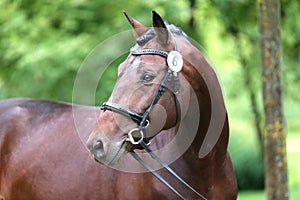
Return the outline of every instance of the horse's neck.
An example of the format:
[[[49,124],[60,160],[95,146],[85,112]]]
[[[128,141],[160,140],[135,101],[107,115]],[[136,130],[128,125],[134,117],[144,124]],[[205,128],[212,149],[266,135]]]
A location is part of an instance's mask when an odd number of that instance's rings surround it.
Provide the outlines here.
[[[171,150],[178,153],[178,154],[187,152],[195,157],[200,158],[209,157],[214,152],[221,156],[225,156],[227,152],[228,134],[228,127],[227,114],[224,103],[222,92],[216,74],[209,64],[198,50],[194,49],[195,53],[188,54],[185,58],[189,61],[181,72],[192,88],[190,95],[189,106],[187,110],[183,115],[180,124],[168,130],[163,131],[153,138],[151,146],[155,149],[160,149],[168,147],[172,145]]]
[[[171,142],[176,136],[176,127],[174,127],[169,129],[161,131],[158,135],[151,140],[151,148],[155,149],[154,150],[163,148]]]
[[[227,112],[224,103],[223,96],[220,85],[214,70],[198,50],[194,49],[192,54],[190,54],[187,58],[189,62],[183,72],[185,77],[190,84],[195,95],[196,101],[191,98],[187,114],[194,111],[195,113],[191,117],[187,117],[186,123],[190,123],[189,121],[194,119],[198,121],[197,133],[193,142],[190,147],[190,151],[195,151],[192,153],[197,153],[199,158],[203,158],[208,155],[214,150],[220,154],[226,155],[226,152],[228,140],[228,131],[229,133],[228,125]],[[191,125],[187,126],[191,129]]]

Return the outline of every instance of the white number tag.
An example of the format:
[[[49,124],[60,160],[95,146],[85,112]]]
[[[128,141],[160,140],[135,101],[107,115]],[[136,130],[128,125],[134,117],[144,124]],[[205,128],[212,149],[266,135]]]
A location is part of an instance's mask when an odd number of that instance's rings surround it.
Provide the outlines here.
[[[167,62],[169,67],[172,71],[177,72],[181,71],[181,70],[183,66],[183,60],[181,54],[177,51],[172,51],[170,52],[169,53],[167,58]]]

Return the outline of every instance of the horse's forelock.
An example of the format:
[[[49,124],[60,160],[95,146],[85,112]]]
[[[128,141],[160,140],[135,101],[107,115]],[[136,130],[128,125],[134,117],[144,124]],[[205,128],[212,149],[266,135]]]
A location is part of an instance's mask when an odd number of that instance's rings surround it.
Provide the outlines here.
[[[143,46],[144,45],[156,36],[155,32],[153,28],[151,28],[143,35],[137,38],[136,41],[139,46]],[[166,21],[165,23],[168,29],[173,35],[182,36],[188,39],[188,37],[182,30],[182,29],[172,24],[168,24]]]
[[[152,27],[151,29],[150,29],[143,35],[137,38],[136,41],[139,46],[143,46],[144,45],[153,38],[155,37],[155,33]]]

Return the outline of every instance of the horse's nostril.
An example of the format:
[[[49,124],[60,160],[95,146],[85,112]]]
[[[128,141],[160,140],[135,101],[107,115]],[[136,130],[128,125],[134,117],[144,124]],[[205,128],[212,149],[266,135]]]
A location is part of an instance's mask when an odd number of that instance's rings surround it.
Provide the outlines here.
[[[97,156],[95,157],[100,158],[104,156],[104,146],[102,141],[100,140],[98,140],[94,142],[93,147],[93,152],[94,156]]]

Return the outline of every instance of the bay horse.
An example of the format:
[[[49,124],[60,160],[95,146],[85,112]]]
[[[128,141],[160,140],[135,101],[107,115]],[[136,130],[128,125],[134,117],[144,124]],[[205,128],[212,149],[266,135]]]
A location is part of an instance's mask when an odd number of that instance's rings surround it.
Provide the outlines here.
[[[40,100],[19,98],[0,101],[0,200],[45,200],[56,199],[60,200],[73,199],[83,200],[94,199],[176,199],[180,198],[144,169],[132,156],[131,152],[136,152],[144,159],[149,160],[140,143],[135,145],[128,140],[126,132],[137,125],[122,114],[106,111],[102,111],[97,107],[93,107]],[[140,23],[127,15],[126,16],[133,28],[138,44],[135,48],[155,48],[169,51],[174,44],[165,38],[165,30],[161,31],[157,28],[166,26],[172,31],[166,33],[176,40],[179,52],[183,55],[183,68],[178,74],[178,97],[174,96],[169,86],[153,108],[146,120],[147,124],[145,131],[149,145],[162,159],[167,160],[175,155],[169,162],[170,166],[190,185],[207,199],[236,199],[237,193],[237,186],[230,158],[227,152],[227,146],[229,134],[227,116],[219,84],[212,69],[198,50],[190,44],[183,34],[169,33],[177,30],[164,24],[161,18],[157,13],[153,12],[153,22],[154,28],[147,29]],[[143,55],[139,56],[130,54],[128,58],[119,66],[119,78],[112,95],[106,108],[116,108],[114,102],[128,107],[126,114],[130,113],[130,109],[135,111],[131,113],[133,118],[143,113],[153,93],[158,87],[156,83],[160,82],[162,75],[167,68],[164,58],[156,55]],[[202,199],[194,193],[183,187],[180,182],[171,175],[166,173],[166,169],[157,167],[157,171],[187,199]],[[222,116],[222,120],[215,119],[222,127],[220,132],[215,132],[211,125],[214,107],[218,110],[217,115]],[[143,76],[136,77],[137,69],[142,71],[146,68],[152,73],[143,73]],[[137,81],[143,84],[128,92]],[[88,140],[87,145],[90,151],[82,145],[81,140]],[[136,133],[143,134],[144,130],[133,133],[132,140],[136,140]],[[74,112],[79,113],[80,119],[74,120]],[[103,164],[98,164],[89,156],[92,152],[94,159]],[[178,98],[179,109],[174,109],[177,104],[175,98]],[[125,84],[126,78],[134,82]],[[129,96],[119,96],[121,91]],[[149,69],[151,65],[159,68]],[[165,45],[162,41],[169,41]],[[170,146],[169,150],[164,148]]]
[[[129,199],[237,199],[237,185],[231,160],[227,151],[229,132],[227,113],[218,79],[213,69],[201,53],[190,41],[187,35],[178,27],[165,23],[159,14],[152,11],[152,28],[148,28],[124,12],[127,19],[131,25],[136,39],[136,45],[132,47],[127,58],[118,68],[118,79],[109,100],[101,106],[101,110],[97,120],[97,125],[91,133],[87,142],[87,146],[96,161],[124,173],[132,173],[125,179],[120,179],[115,188],[118,194],[130,189],[134,195]],[[146,172],[151,171],[154,176]],[[150,155],[145,153],[145,149]]]

